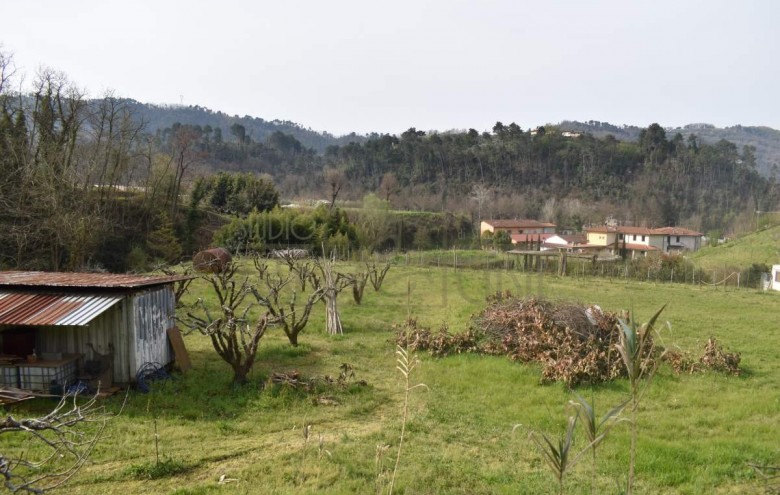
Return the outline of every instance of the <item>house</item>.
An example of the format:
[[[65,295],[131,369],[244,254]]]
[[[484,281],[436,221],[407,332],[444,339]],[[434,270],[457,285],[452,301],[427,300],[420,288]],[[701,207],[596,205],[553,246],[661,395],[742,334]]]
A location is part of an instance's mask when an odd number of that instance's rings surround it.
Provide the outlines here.
[[[701,248],[702,244],[703,234],[689,229],[678,227],[666,227],[653,230],[653,236],[662,236],[662,250],[665,252],[696,251]]]
[[[774,290],[780,291],[780,265],[773,265],[771,271],[771,288]]]
[[[104,380],[126,383],[133,382],[139,369],[147,363],[169,364],[175,359],[166,332],[175,325],[175,300],[173,284],[191,277],[175,276],[148,276],[93,273],[70,273],[6,271],[0,273],[0,385],[47,392],[53,384],[65,388],[80,376],[100,374]],[[111,384],[101,383],[102,388]]]
[[[550,238],[557,236],[553,233],[523,233],[521,234],[510,234],[511,243],[515,246],[522,249],[530,249],[541,250],[541,246]]]
[[[551,250],[555,249],[560,250],[564,250],[568,252],[574,252],[579,246],[587,243],[587,236],[580,234],[570,234],[568,235],[554,235],[545,239],[542,245],[542,250]]]
[[[702,233],[679,227],[650,228],[629,226],[619,226],[605,225],[585,228],[588,243],[581,247],[585,251],[605,255],[619,255],[624,248],[628,256],[633,259],[638,256],[644,256],[652,252],[671,253],[698,250],[701,246]]]
[[[514,234],[554,234],[556,228],[555,224],[525,219],[527,220],[486,220],[481,222],[480,227],[480,236],[488,232],[495,234],[501,231],[507,232],[510,236]]]

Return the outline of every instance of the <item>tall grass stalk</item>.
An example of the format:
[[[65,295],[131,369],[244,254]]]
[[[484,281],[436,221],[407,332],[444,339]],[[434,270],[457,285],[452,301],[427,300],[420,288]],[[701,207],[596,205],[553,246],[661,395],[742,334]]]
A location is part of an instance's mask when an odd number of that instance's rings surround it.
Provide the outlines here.
[[[570,401],[570,403],[575,409],[590,443],[591,457],[591,493],[595,493],[595,487],[597,476],[597,448],[606,437],[609,432],[617,423],[621,421],[620,414],[628,403],[630,399],[613,408],[599,419],[595,411],[595,398],[590,402],[575,393],[576,401]]]
[[[641,325],[637,324],[635,319],[629,316],[619,319],[620,333],[620,340],[616,347],[625,365],[630,385],[631,397],[631,439],[630,448],[629,471],[626,491],[628,495],[632,494],[635,473],[637,426],[637,413],[640,401],[650,384],[660,362],[660,357],[655,356],[655,344],[652,333],[656,333],[654,326],[657,319],[665,308],[665,304],[655,313],[649,321]]]
[[[159,438],[157,415],[154,413],[152,414],[153,422],[154,439],[155,449],[155,465],[159,466],[160,462],[159,443],[160,436]],[[151,405],[151,395],[147,399],[147,405],[146,410],[147,414],[150,413]]]
[[[559,495],[563,495],[565,486],[565,477],[568,472],[578,461],[583,454],[587,451],[589,446],[572,456],[572,449],[574,445],[574,434],[578,417],[579,416],[575,415],[569,417],[565,434],[557,438],[555,442],[542,432],[537,432],[532,430],[529,434],[530,439],[535,443],[547,464],[558,480],[558,491]]]
[[[392,495],[395,481],[400,462],[405,435],[406,425],[408,419],[410,396],[411,391],[417,388],[427,388],[427,385],[422,383],[411,385],[411,376],[414,369],[420,363],[415,355],[409,353],[408,349],[399,345],[396,350],[397,360],[397,369],[401,372],[404,382],[404,394],[401,423],[401,429],[395,464],[390,480],[388,493]]]

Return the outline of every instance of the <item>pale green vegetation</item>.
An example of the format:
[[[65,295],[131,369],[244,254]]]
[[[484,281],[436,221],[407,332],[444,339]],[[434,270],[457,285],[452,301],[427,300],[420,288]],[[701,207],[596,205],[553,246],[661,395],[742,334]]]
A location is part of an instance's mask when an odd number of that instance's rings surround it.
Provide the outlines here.
[[[780,335],[777,318],[780,313],[780,295],[730,287],[698,287],[594,278],[566,279],[517,272],[395,266],[379,292],[368,290],[359,306],[345,293],[339,298],[344,335],[325,335],[323,304],[317,304],[296,348],[291,346],[280,328],[269,328],[260,345],[255,364],[244,386],[231,387],[232,369],[215,354],[208,338],[196,333],[184,337],[195,368],[188,374],[155,386],[147,397],[132,391],[125,411],[108,425],[108,437],[98,444],[89,463],[65,488],[69,494],[374,493],[387,488],[389,471],[394,463],[403,424],[403,448],[393,487],[394,493],[555,493],[559,488],[531,440],[512,427],[519,423],[552,436],[565,430],[575,395],[562,385],[539,385],[539,366],[523,365],[505,358],[468,354],[436,359],[422,353],[412,383],[425,383],[428,388],[407,396],[409,385],[398,372],[394,324],[402,324],[408,313],[434,329],[444,323],[453,331],[465,329],[470,316],[484,307],[487,295],[506,288],[519,295],[535,295],[599,305],[606,310],[632,309],[642,323],[666,303],[659,321],[671,321],[671,331],[658,323],[666,348],[677,346],[698,356],[709,337],[714,335],[727,349],[741,352],[742,376],[711,373],[677,376],[663,363],[643,395],[637,424],[634,493],[755,493],[763,488],[748,462],[764,466],[780,464],[777,426],[780,422]],[[626,486],[632,434],[628,421],[621,421],[599,445],[595,480],[589,453],[566,473],[566,494],[615,493],[617,485]],[[313,394],[269,382],[271,373],[298,370],[303,377],[338,376],[343,363],[349,363],[356,376],[332,386],[318,386]],[[576,390],[597,406],[600,414],[626,401],[632,392],[628,379]],[[198,279],[184,298],[190,304],[200,295],[213,304],[207,285]],[[589,447],[587,433],[578,425],[573,435],[574,453]],[[52,407],[41,401],[16,409],[33,413]],[[118,409],[123,398],[108,399],[107,407]],[[10,448],[21,440],[8,438],[5,445]]]
[[[747,268],[754,264],[762,264],[771,265],[780,263],[780,225],[765,229],[733,239],[721,245],[704,247],[690,256],[696,265],[706,270],[726,269],[731,268]]]

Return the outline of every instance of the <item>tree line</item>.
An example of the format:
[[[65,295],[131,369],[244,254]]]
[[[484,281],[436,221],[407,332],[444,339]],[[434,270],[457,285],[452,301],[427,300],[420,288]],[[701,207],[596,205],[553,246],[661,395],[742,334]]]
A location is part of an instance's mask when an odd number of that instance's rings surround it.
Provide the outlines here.
[[[398,136],[374,134],[318,152],[302,144],[295,136],[276,130],[258,141],[238,118],[228,128],[178,122],[150,133],[128,100],[109,94],[91,100],[62,73],[45,69],[35,75],[29,90],[20,92],[11,56],[0,51],[0,267],[60,270],[99,268],[120,271],[128,268],[128,259],[175,258],[211,243],[211,233],[230,215],[243,218],[276,207],[282,198],[325,199],[333,210],[336,203],[362,207],[365,199],[370,204],[366,214],[349,220],[364,225],[336,243],[379,249],[449,245],[472,234],[483,217],[533,217],[575,229],[612,215],[625,222],[650,225],[684,225],[704,231],[748,224],[756,210],[778,210],[778,185],[756,172],[755,150],[746,145],[741,150],[727,140],[705,145],[695,135],[671,137],[656,123],[641,131],[638,142],[622,142],[611,136],[567,135],[555,126],[528,131],[515,124],[496,123],[491,132],[466,131],[426,132],[411,128]],[[471,233],[454,219],[452,225],[378,229],[392,209],[452,213],[469,218]]]

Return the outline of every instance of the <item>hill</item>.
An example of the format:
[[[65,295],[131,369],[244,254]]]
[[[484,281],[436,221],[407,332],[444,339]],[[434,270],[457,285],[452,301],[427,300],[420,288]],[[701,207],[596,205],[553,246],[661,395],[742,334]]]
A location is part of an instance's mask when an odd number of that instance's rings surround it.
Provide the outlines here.
[[[230,136],[230,127],[237,123],[246,129],[246,135],[255,141],[262,142],[275,132],[279,131],[294,137],[306,147],[322,152],[330,145],[343,145],[352,142],[363,142],[367,138],[352,133],[345,136],[337,137],[327,132],[319,132],[290,121],[276,120],[268,121],[258,117],[231,115],[196,105],[192,106],[176,105],[159,105],[144,103],[129,99],[123,102],[132,112],[138,120],[145,122],[147,131],[153,133],[172,127],[175,123],[179,123],[202,127],[221,128],[226,140],[234,139]]]
[[[730,267],[747,268],[754,264],[762,264],[771,265],[780,263],[780,225],[778,225],[731,240],[723,244],[704,248],[693,254],[692,258],[697,265],[706,270]]]
[[[679,132],[686,140],[691,136],[695,136],[704,143],[713,144],[724,139],[733,143],[741,150],[746,146],[751,146],[755,148],[757,170],[764,176],[769,177],[780,174],[780,131],[765,126],[745,126],[739,125],[723,128],[718,128],[713,125],[704,123],[687,124],[682,127],[666,127],[665,130],[670,138]],[[606,122],[592,121],[585,122],[571,121],[564,121],[559,124],[562,130],[585,132],[601,138],[611,135],[620,140],[627,141],[638,141],[640,133],[643,128],[631,125],[618,126]]]

